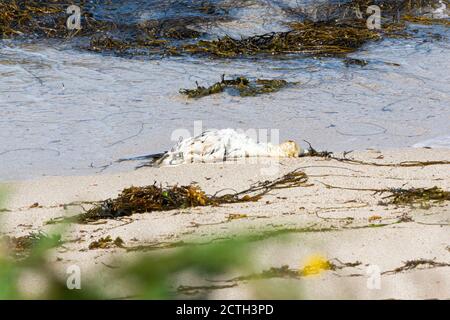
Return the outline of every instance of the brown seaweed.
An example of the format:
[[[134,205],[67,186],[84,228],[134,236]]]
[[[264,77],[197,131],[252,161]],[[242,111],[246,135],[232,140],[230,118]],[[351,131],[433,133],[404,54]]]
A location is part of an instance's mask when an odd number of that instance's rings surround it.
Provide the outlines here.
[[[77,36],[87,36],[91,44],[86,48],[98,52],[113,52],[119,54],[130,53],[130,55],[150,54],[163,55],[200,54],[216,57],[229,57],[250,56],[260,54],[284,54],[297,53],[318,56],[342,56],[355,51],[369,41],[376,41],[384,37],[407,37],[405,21],[417,23],[449,25],[449,21],[444,19],[434,19],[419,15],[419,8],[429,6],[437,1],[406,0],[402,1],[382,1],[377,3],[383,12],[382,30],[369,30],[364,22],[367,15],[364,9],[373,3],[368,0],[354,0],[341,5],[329,4],[319,10],[326,15],[321,19],[312,21],[303,13],[299,14],[297,21],[289,24],[291,30],[286,32],[276,32],[254,36],[243,39],[236,39],[226,36],[213,41],[197,40],[206,34],[196,30],[196,26],[230,19],[225,6],[206,3],[193,6],[200,12],[205,13],[209,16],[186,16],[148,20],[137,23],[117,24],[109,20],[97,20],[94,16],[95,4],[78,1],[82,14],[82,30],[67,30],[66,25],[67,14],[65,10],[71,3],[61,0],[38,1],[34,0],[8,0],[0,2],[0,39],[24,35],[51,38],[65,38]],[[241,95],[255,95],[254,90],[244,90]],[[262,85],[264,91],[271,92],[273,85]],[[354,14],[357,7],[362,16],[358,17]],[[213,89],[221,90],[219,86]],[[291,11],[292,16],[297,15]]]
[[[100,239],[89,244],[89,250],[100,249],[107,249],[115,247],[123,248],[124,246],[124,241],[119,237],[113,240],[108,234],[108,236],[100,238]]]
[[[384,199],[388,199],[388,204],[404,205],[407,204],[422,204],[432,202],[441,202],[450,200],[450,192],[442,189],[436,186],[430,188],[420,188],[402,189],[404,188],[391,189],[387,190],[392,194],[383,198]]]
[[[450,27],[450,20],[448,19],[441,19],[428,17],[424,16],[420,16],[404,15],[402,18],[402,20],[412,23],[426,25],[434,25],[438,24]]]
[[[82,21],[82,30],[69,30],[66,26],[66,21],[68,17],[66,13],[66,8],[72,4],[65,1],[55,0],[38,1],[36,0],[9,0],[0,2],[0,38],[7,38],[24,35],[51,38],[66,38],[75,35],[82,36],[91,35],[96,33],[114,29],[116,25],[110,22],[96,20],[89,11],[82,11],[81,15]]]
[[[276,32],[254,36],[243,39],[236,39],[226,36],[217,40],[209,41],[201,40],[194,44],[188,44],[183,47],[183,51],[193,54],[205,54],[220,57],[232,57],[265,53],[271,55],[276,54],[301,53],[319,55],[341,55],[356,51],[360,47],[369,40],[376,40],[380,39],[380,35],[375,31],[370,30],[362,23],[350,25],[344,24],[338,24],[331,22],[299,22],[290,24],[292,30],[285,32]]]
[[[210,206],[231,203],[248,202],[257,201],[264,195],[273,190],[293,187],[308,186],[307,182],[308,178],[304,172],[295,170],[275,180],[256,183],[249,188],[240,192],[230,194],[218,195],[220,192],[213,195],[208,195],[198,186],[193,184],[186,186],[172,186],[164,187],[155,184],[142,187],[130,187],[123,190],[117,198],[105,200],[96,205],[91,209],[77,217],[78,222],[88,222],[100,219],[124,217],[137,213],[143,213],[155,211],[163,211],[188,208],[202,206]]]
[[[416,260],[409,260],[405,262],[403,266],[395,268],[395,269],[383,272],[382,274],[394,274],[412,270],[416,269],[419,267],[425,268],[446,267],[450,267],[450,263],[441,262],[437,262],[433,260],[429,259],[420,259]]]
[[[237,90],[240,96],[245,97],[276,92],[289,85],[287,81],[280,79],[258,79],[254,81],[251,81],[244,77],[237,77],[229,80],[225,79],[225,75],[223,75],[221,81],[217,82],[209,87],[204,87],[197,84],[197,88],[193,89],[181,89],[180,93],[187,96],[189,98],[199,98],[223,92],[226,88]]]

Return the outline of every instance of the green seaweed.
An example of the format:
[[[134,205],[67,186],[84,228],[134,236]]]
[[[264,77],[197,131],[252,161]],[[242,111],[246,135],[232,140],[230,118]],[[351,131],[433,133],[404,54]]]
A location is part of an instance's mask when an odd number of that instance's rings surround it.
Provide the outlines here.
[[[258,35],[242,39],[234,39],[228,36],[212,41],[201,40],[196,43],[183,46],[183,51],[193,54],[205,54],[220,57],[226,57],[249,56],[263,53],[272,55],[277,54],[300,53],[318,55],[341,55],[356,51],[360,47],[369,40],[379,40],[380,36],[376,31],[370,30],[363,23],[357,23],[350,25],[331,22],[297,22],[290,25],[292,31],[282,32],[275,32],[262,35]]]
[[[309,16],[300,8],[286,9],[286,13],[291,14],[293,22],[289,24],[290,30],[285,32],[276,32],[238,39],[227,36],[214,40],[198,40],[206,35],[196,30],[196,26],[230,20],[227,6],[207,3],[193,4],[193,8],[207,15],[154,19],[133,23],[121,24],[107,20],[98,20],[94,14],[96,4],[79,1],[71,3],[62,0],[5,0],[0,3],[0,38],[9,38],[19,36],[53,38],[87,37],[91,44],[80,48],[100,52],[111,52],[121,55],[126,53],[132,56],[145,54],[154,55],[163,55],[198,54],[221,58],[227,58],[258,55],[275,55],[297,53],[318,56],[342,56],[355,51],[369,41],[376,41],[384,37],[408,37],[411,33],[405,32],[406,22],[449,25],[449,20],[428,18],[420,14],[420,8],[431,7],[438,2],[434,0],[423,0],[381,1],[377,3],[383,12],[382,30],[368,30],[365,21],[368,16],[364,10],[373,2],[368,0],[354,0],[344,4],[325,4],[317,7],[324,15],[321,19],[311,21]],[[66,26],[67,14],[65,10],[70,4],[78,4],[81,8],[81,30],[68,30]],[[259,94],[259,90],[243,90],[242,95],[252,95]],[[267,92],[279,89],[275,86],[263,86],[262,92]],[[220,91],[222,86],[217,86],[212,92]],[[355,15],[356,8],[361,14],[361,18]]]
[[[244,77],[238,77],[230,80],[226,80],[224,74],[221,80],[208,87],[199,86],[197,82],[197,88],[193,89],[181,89],[180,93],[187,96],[189,98],[196,98],[196,99],[215,94],[223,92],[228,88],[236,90],[241,97],[247,97],[276,92],[289,85],[287,81],[279,79],[258,79],[254,81],[251,81]]]

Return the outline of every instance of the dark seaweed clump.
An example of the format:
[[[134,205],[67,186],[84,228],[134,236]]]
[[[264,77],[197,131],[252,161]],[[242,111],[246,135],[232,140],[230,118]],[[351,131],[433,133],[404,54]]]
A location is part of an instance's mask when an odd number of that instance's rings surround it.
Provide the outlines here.
[[[373,30],[369,30],[365,24],[360,22],[356,24],[341,24],[333,22],[301,22],[291,24],[292,31],[272,33],[250,37],[245,39],[234,39],[228,36],[212,41],[206,41],[202,40],[195,44],[185,45],[183,48],[185,52],[196,54],[206,54],[221,57],[234,57],[244,55],[252,55],[264,53],[269,54],[280,54],[299,53],[321,55],[337,55],[350,53],[356,50],[369,40],[376,40],[380,39],[379,33]]]
[[[391,204],[401,205],[410,204],[423,204],[431,202],[435,202],[450,201],[450,193],[436,186],[431,188],[417,188],[405,189],[401,188],[388,190],[392,194],[384,198],[389,200],[388,203]]]
[[[274,180],[257,183],[245,190],[234,194],[214,195],[208,195],[198,186],[194,184],[186,186],[173,186],[163,187],[155,184],[141,187],[130,187],[125,189],[114,199],[108,199],[101,202],[86,212],[77,217],[78,222],[87,222],[100,219],[109,218],[116,218],[131,215],[137,213],[143,213],[155,211],[163,211],[202,206],[211,206],[229,203],[248,202],[258,201],[264,195],[272,190],[284,188],[307,186],[308,178],[304,172],[300,171],[294,171]]]
[[[180,93],[187,96],[189,98],[199,98],[214,94],[220,93],[226,90],[227,88],[235,90],[239,93],[239,95],[244,97],[276,92],[289,85],[287,81],[279,79],[258,79],[254,81],[251,81],[244,77],[239,77],[227,80],[223,74],[221,81],[217,82],[209,87],[204,87],[197,84],[197,88],[193,89],[181,89]]]
[[[418,24],[429,25],[434,25],[439,24],[447,26],[450,26],[450,20],[448,19],[441,19],[423,16],[418,16],[406,15],[401,18],[405,21]]]
[[[21,36],[29,36],[49,38],[67,38],[75,35],[82,36],[91,35],[100,32],[111,30],[117,27],[114,23],[96,20],[93,16],[91,12],[82,10],[81,15],[82,30],[69,30],[66,26],[66,21],[68,17],[66,10],[69,6],[76,3],[70,3],[66,1],[54,0],[41,1],[31,0],[7,0],[0,2],[0,39]],[[77,4],[82,5],[82,0]]]
[[[118,237],[113,240],[108,234],[108,236],[100,238],[100,239],[89,244],[89,250],[100,249],[107,249],[115,247],[122,248],[124,247],[124,241],[119,237]]]
[[[0,39],[21,36],[51,38],[59,38],[86,37],[90,43],[82,48],[98,52],[111,52],[122,55],[162,55],[199,54],[214,57],[225,58],[263,54],[271,55],[297,53],[313,55],[340,56],[353,52],[369,41],[377,41],[384,36],[393,37],[404,37],[410,35],[405,30],[406,22],[449,25],[449,20],[429,18],[421,13],[423,8],[431,8],[438,2],[434,0],[411,0],[391,1],[353,0],[343,4],[329,3],[322,5],[315,5],[319,16],[312,17],[304,7],[284,9],[294,23],[290,23],[290,31],[269,33],[241,39],[234,39],[228,36],[209,41],[200,39],[206,36],[205,32],[200,32],[198,26],[205,30],[211,25],[220,21],[228,21],[232,19],[228,13],[228,8],[246,5],[245,1],[237,1],[230,7],[223,3],[211,3],[207,1],[196,3],[186,9],[197,13],[191,14],[179,12],[177,17],[169,16],[159,19],[152,19],[138,23],[121,19],[100,18],[96,13],[99,6],[108,5],[82,0],[71,2],[60,0],[5,0],[0,3]],[[368,16],[364,10],[371,4],[379,5],[383,13],[382,30],[368,30],[365,20]],[[66,25],[67,14],[66,8],[73,4],[81,7],[81,30],[67,30]],[[178,4],[163,4],[167,9]],[[360,16],[354,14],[358,8]]]

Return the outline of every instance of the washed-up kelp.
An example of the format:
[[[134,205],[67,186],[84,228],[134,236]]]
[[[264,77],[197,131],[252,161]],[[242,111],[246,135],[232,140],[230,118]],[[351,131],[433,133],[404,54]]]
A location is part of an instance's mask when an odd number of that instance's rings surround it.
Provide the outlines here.
[[[436,186],[431,188],[417,188],[405,189],[401,188],[388,190],[391,194],[383,198],[388,200],[388,204],[404,205],[409,204],[425,204],[431,202],[435,202],[450,201],[450,193]]]
[[[168,41],[163,39],[140,39],[136,41],[134,40],[124,40],[106,35],[108,36],[102,35],[98,36],[93,36],[88,47],[86,47],[87,50],[96,52],[113,53],[122,56],[128,56],[149,55],[153,54],[162,56],[167,55],[177,55],[179,54],[176,48],[170,46]]]
[[[387,163],[369,162],[355,159],[347,158],[347,156],[351,151],[343,153],[343,157],[334,156],[334,153],[329,151],[317,151],[308,141],[304,140],[309,146],[306,154],[300,157],[319,157],[346,163],[354,164],[359,165],[363,165],[383,167],[421,167],[439,165],[450,165],[450,160],[441,160],[419,161],[405,161],[397,163]]]
[[[72,2],[57,0],[38,1],[34,0],[27,1],[23,0],[9,0],[0,2],[0,39],[21,36],[36,38],[57,38],[66,39],[74,37],[84,37],[82,41],[77,42],[77,47],[97,52],[110,52],[120,55],[134,56],[139,55],[177,55],[178,51],[168,40],[177,41],[183,39],[191,39],[199,37],[203,34],[190,28],[190,24],[201,23],[207,23],[208,19],[200,17],[181,17],[177,19],[168,19],[150,20],[142,22],[127,22],[119,23],[107,18],[100,20],[93,13],[100,4],[78,1]],[[81,19],[80,23],[81,29],[69,30],[66,25],[69,16],[66,11],[71,4],[80,6]],[[211,20],[219,20],[220,17],[213,16]],[[86,45],[84,41],[86,38],[90,43]]]
[[[438,262],[434,260],[428,259],[419,259],[417,260],[409,260],[405,262],[403,266],[395,268],[395,269],[383,272],[382,274],[394,274],[398,273],[405,272],[419,268],[424,269],[440,267],[449,267],[450,265],[449,263],[443,262]]]
[[[228,9],[250,5],[245,1],[234,1],[227,4],[220,2],[205,2],[179,5],[178,14],[157,19],[153,19],[136,22],[120,18],[115,19],[103,14],[95,14],[106,10],[101,7],[109,5],[98,2],[51,0],[42,1],[32,0],[5,0],[0,3],[0,38],[19,36],[57,38],[66,38],[78,36],[86,37],[90,44],[77,42],[82,48],[98,52],[110,52],[121,55],[133,56],[140,55],[159,55],[202,54],[214,57],[237,57],[246,55],[303,53],[302,54],[338,56],[353,52],[369,41],[377,40],[385,35],[391,37],[405,36],[405,25],[400,22],[402,14],[405,21],[425,21],[419,14],[418,10],[436,3],[436,0],[384,1],[355,0],[337,4],[331,2],[324,5],[315,6],[314,17],[307,13],[304,6],[292,9],[281,8],[287,13],[290,21],[299,21],[290,24],[291,31],[258,35],[244,39],[234,39],[228,36],[211,41],[197,39],[205,36],[209,26],[221,21],[229,21],[233,19],[228,14]],[[383,13],[382,30],[369,30],[365,23],[368,15],[364,10],[371,4],[379,5]],[[81,30],[67,30],[66,23],[68,16],[66,9],[71,5],[78,5],[81,10]],[[161,4],[164,8],[172,10],[177,4]],[[447,24],[444,20],[433,20],[426,21]],[[183,5],[190,13],[183,13]]]
[[[220,195],[208,195],[198,186],[193,184],[186,186],[173,186],[163,187],[155,184],[141,187],[132,187],[124,189],[117,198],[104,200],[86,212],[77,217],[79,222],[87,222],[100,219],[128,216],[137,213],[143,213],[155,211],[165,211],[169,210],[203,206],[212,206],[229,203],[249,202],[258,201],[262,196],[275,189],[287,188],[307,186],[308,179],[305,173],[301,171],[293,171],[275,180],[256,183],[246,190],[237,193]]]
[[[412,0],[390,1],[354,0],[338,4],[331,2],[321,5],[314,4],[308,13],[308,7],[289,8],[285,10],[288,15],[298,21],[289,23],[290,31],[284,32],[274,32],[241,39],[237,39],[227,36],[211,41],[201,40],[196,43],[183,46],[182,51],[194,54],[201,54],[216,57],[229,57],[250,56],[260,54],[269,54],[267,55],[297,53],[314,55],[339,56],[354,52],[367,42],[379,40],[384,36],[389,37],[407,37],[411,35],[406,30],[405,21],[410,21],[415,18],[422,20],[418,15],[428,11],[432,11],[433,5],[439,5],[438,0]],[[369,16],[365,9],[374,4],[380,7],[382,14],[381,29],[377,30],[367,28],[366,21]],[[436,23],[446,23],[438,19],[434,19]]]
[[[450,201],[450,191],[446,191],[439,187],[435,186],[431,188],[412,188],[408,189],[402,188],[386,188],[382,189],[370,188],[357,188],[331,185],[323,182],[319,182],[328,188],[358,191],[370,191],[376,194],[390,194],[381,199],[388,201],[380,201],[379,205],[387,205],[391,204],[398,205],[412,205],[418,204],[427,208],[433,203],[438,203],[446,201]],[[378,216],[373,216],[372,219],[376,218]]]
[[[202,23],[207,23],[208,19],[197,18],[189,17],[181,17],[177,19],[149,20],[145,21],[139,24],[139,28],[142,32],[142,34],[151,39],[159,39],[164,38],[181,40],[184,39],[193,39],[201,37],[204,34],[189,27],[191,25]]]
[[[113,23],[104,21],[97,21],[89,11],[81,11],[82,30],[69,30],[66,26],[66,22],[68,17],[66,10],[72,3],[67,1],[55,0],[40,1],[32,0],[8,0],[0,2],[0,38],[5,38],[24,35],[31,36],[51,38],[65,38],[76,34],[80,36],[90,35],[99,32],[103,32],[107,30],[111,30],[116,26]]]
[[[279,79],[258,79],[254,81],[251,81],[244,77],[239,77],[227,80],[223,75],[221,81],[214,84],[208,87],[199,86],[197,82],[197,89],[181,89],[180,93],[187,96],[189,98],[199,98],[214,94],[220,93],[224,91],[228,88],[236,90],[240,96],[254,96],[262,94],[276,92],[287,86],[289,84],[287,81]]]
[[[185,45],[183,49],[186,52],[197,54],[205,54],[222,57],[234,57],[244,55],[252,55],[264,53],[269,54],[276,54],[299,53],[321,55],[339,55],[354,52],[365,43],[370,40],[376,40],[380,39],[379,33],[373,30],[369,30],[363,23],[349,25],[345,24],[338,24],[331,22],[306,22],[291,24],[292,31],[271,33],[255,36],[244,39],[236,39],[226,36],[218,40],[208,41],[201,40],[195,44]]]
[[[405,21],[417,24],[430,25],[434,25],[439,24],[444,25],[450,27],[450,20],[448,19],[440,19],[423,16],[416,16],[406,15],[401,18]]]
[[[100,239],[89,244],[89,250],[100,249],[107,249],[115,247],[121,248],[124,247],[124,241],[119,237],[118,237],[113,240],[108,234],[108,236],[100,238]]]
[[[57,16],[60,11],[60,9],[52,3],[45,5],[40,5],[39,3],[31,1],[28,4],[27,1],[2,1],[0,4],[0,35],[3,37],[7,37],[15,35],[19,35],[25,33],[32,33],[36,31],[36,29],[42,29],[42,28],[37,21],[43,16],[52,17]],[[51,21],[53,29],[56,24],[56,21]]]
[[[362,59],[350,58],[346,58],[345,60],[344,58],[344,63],[346,66],[357,65],[363,67],[367,65],[369,63],[366,60]]]

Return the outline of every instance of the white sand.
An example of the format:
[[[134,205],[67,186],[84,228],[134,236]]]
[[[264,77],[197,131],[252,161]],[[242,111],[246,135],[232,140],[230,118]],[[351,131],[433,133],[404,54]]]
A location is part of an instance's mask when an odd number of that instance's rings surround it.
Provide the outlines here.
[[[68,240],[77,240],[55,250],[52,259],[55,269],[63,273],[67,265],[79,264],[84,272],[99,270],[104,276],[110,269],[100,262],[108,263],[113,257],[127,258],[135,255],[122,249],[86,250],[91,242],[107,235],[120,236],[128,246],[158,242],[193,241],[202,242],[244,232],[258,234],[272,230],[289,229],[293,231],[282,236],[273,236],[251,243],[256,272],[288,264],[291,269],[299,269],[307,256],[318,253],[333,261],[352,262],[360,261],[361,265],[325,272],[320,275],[298,279],[274,279],[239,282],[235,287],[212,291],[213,298],[262,298],[285,297],[289,293],[301,291],[303,298],[354,298],[358,299],[413,298],[450,298],[450,267],[419,267],[408,271],[381,275],[381,289],[372,290],[367,287],[367,266],[376,264],[382,273],[403,266],[407,260],[433,259],[437,262],[450,263],[450,207],[448,203],[436,204],[427,209],[379,205],[383,195],[374,195],[374,191],[359,191],[328,188],[322,183],[346,188],[369,189],[424,187],[438,186],[450,191],[450,165],[437,165],[422,167],[388,167],[357,165],[316,158],[284,159],[273,177],[262,174],[269,164],[235,164],[193,165],[159,168],[147,168],[127,173],[79,177],[49,177],[37,180],[7,183],[12,193],[5,207],[12,211],[1,214],[3,233],[20,237],[32,231],[43,230],[51,233],[55,226],[45,224],[49,219],[79,213],[81,208],[73,205],[64,211],[61,205],[76,201],[99,200],[115,196],[125,187],[151,184],[155,181],[172,184],[188,184],[195,181],[209,194],[225,188],[241,190],[255,182],[274,178],[297,168],[303,168],[313,186],[278,190],[266,196],[258,202],[188,209],[135,215],[119,221],[108,220],[104,225],[74,225],[64,238]],[[350,154],[354,158],[382,163],[396,163],[404,161],[450,160],[450,149],[403,149],[385,151],[370,150]],[[301,228],[335,228],[336,231],[294,232]],[[247,218],[227,222],[228,214],[247,214]],[[393,224],[405,215],[414,221]],[[203,281],[186,279],[183,284],[197,285]],[[377,228],[365,227],[371,223],[392,225]],[[36,201],[42,208],[29,208]],[[275,285],[270,292],[264,289],[270,284]],[[375,215],[382,219],[369,221]],[[119,290],[118,296],[129,294]],[[115,287],[114,282],[108,282],[108,286]]]

